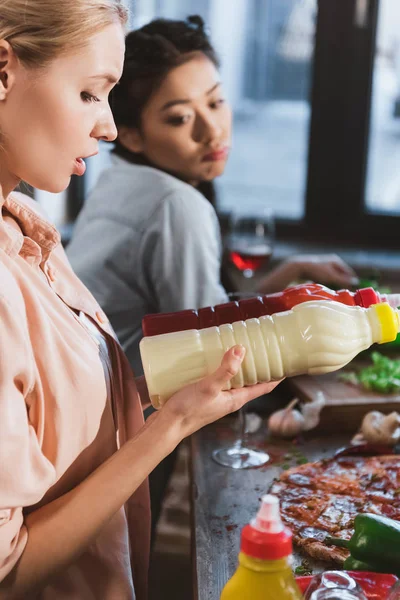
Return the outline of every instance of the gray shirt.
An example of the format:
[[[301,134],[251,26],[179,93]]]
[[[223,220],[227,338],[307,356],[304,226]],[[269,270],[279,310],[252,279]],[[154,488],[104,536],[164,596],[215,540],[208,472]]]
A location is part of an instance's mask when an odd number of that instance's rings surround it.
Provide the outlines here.
[[[93,294],[109,318],[136,374],[143,373],[138,345],[142,336],[141,321],[146,313],[169,312],[212,305],[227,301],[226,293],[220,282],[221,244],[219,225],[214,208],[195,188],[168,174],[150,167],[132,164],[116,156],[112,156],[113,165],[102,173],[97,184],[87,200],[78,218],[67,254],[74,270]]]

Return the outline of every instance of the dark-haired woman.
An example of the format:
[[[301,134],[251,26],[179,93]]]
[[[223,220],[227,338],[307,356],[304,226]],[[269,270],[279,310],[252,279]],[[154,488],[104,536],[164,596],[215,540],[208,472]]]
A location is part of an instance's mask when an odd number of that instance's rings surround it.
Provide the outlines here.
[[[67,252],[74,269],[93,293],[108,316],[135,372],[142,372],[138,346],[141,336],[141,320],[146,313],[169,312],[226,302],[227,296],[220,280],[221,245],[218,220],[213,205],[213,180],[224,172],[231,144],[231,110],[225,98],[218,69],[219,62],[199,16],[193,16],[184,21],[158,19],[127,35],[124,71],[119,85],[114,89],[111,104],[118,131],[113,157],[113,165],[103,173],[80,214]],[[261,286],[266,291],[280,290],[296,278],[307,277],[348,286],[356,274],[337,256],[307,256],[289,259],[268,275]]]

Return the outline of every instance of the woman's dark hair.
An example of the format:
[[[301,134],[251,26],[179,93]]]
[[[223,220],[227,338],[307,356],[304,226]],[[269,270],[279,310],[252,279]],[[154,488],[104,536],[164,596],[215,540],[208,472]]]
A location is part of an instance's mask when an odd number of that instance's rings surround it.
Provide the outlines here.
[[[201,52],[211,60],[215,66],[219,66],[218,58],[206,32],[203,20],[200,16],[190,16],[185,20],[156,19],[139,29],[130,32],[126,37],[126,47],[123,73],[119,83],[112,92],[112,110],[116,125],[123,125],[134,128],[140,128],[141,114],[150,97],[159,86],[167,74],[174,68],[188,61],[194,52]]]
[[[184,20],[156,19],[139,29],[130,32],[126,37],[126,47],[123,73],[119,84],[114,88],[111,98],[111,106],[116,125],[140,129],[142,112],[151,96],[161,84],[166,75],[174,68],[188,61],[195,52],[202,52],[218,69],[219,60],[206,31],[203,19],[197,15],[193,15]],[[150,164],[143,155],[134,153],[126,149],[117,138],[114,149],[115,153],[133,163],[146,165]],[[203,182],[197,187],[214,206],[215,204],[215,191],[212,182]]]

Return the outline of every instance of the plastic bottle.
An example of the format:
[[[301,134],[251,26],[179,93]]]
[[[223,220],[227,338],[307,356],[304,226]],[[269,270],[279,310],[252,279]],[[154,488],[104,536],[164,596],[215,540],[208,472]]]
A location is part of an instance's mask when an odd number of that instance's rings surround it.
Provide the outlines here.
[[[238,373],[227,385],[227,389],[240,387],[300,374],[321,374],[339,369],[348,363],[360,352],[368,348],[374,343],[383,343],[395,339],[399,329],[399,313],[386,303],[373,305],[368,308],[351,307],[333,301],[321,300],[299,304],[289,311],[205,329],[182,331],[143,338],[140,343],[141,358],[151,401],[155,407],[159,407],[173,394],[186,385],[202,378],[217,369],[226,350],[237,344],[245,345],[246,355]]]
[[[190,329],[202,329],[251,318],[258,318],[265,315],[269,315],[288,310],[301,303],[313,300],[333,300],[351,306],[360,306],[366,308],[373,304],[387,302],[394,308],[400,305],[400,294],[392,294],[382,295],[370,287],[360,289],[354,292],[345,289],[337,291],[332,290],[322,285],[314,283],[307,283],[287,288],[283,291],[272,294],[254,297],[194,310],[186,310],[173,313],[154,314],[146,315],[142,322],[143,336],[149,336]]]
[[[241,536],[241,547],[239,555],[239,565],[235,573],[225,586],[219,600],[301,600],[302,596],[294,577],[291,566],[292,542],[292,535],[290,530],[283,526],[280,515],[278,497],[271,495],[265,495],[262,499],[261,506],[255,519],[243,528]]]

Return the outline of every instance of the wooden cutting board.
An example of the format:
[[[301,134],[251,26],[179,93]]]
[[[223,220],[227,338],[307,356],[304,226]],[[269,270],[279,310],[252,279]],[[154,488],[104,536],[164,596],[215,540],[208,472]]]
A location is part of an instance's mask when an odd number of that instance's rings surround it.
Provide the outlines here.
[[[338,372],[314,376],[300,376],[286,379],[294,394],[302,401],[311,401],[317,398],[321,391],[324,395],[326,403],[322,411],[318,430],[325,432],[333,432],[337,433],[348,432],[356,433],[359,428],[364,415],[374,409],[387,414],[393,411],[400,412],[400,394],[383,395],[378,393],[365,391],[361,387],[348,384],[338,380]]]

